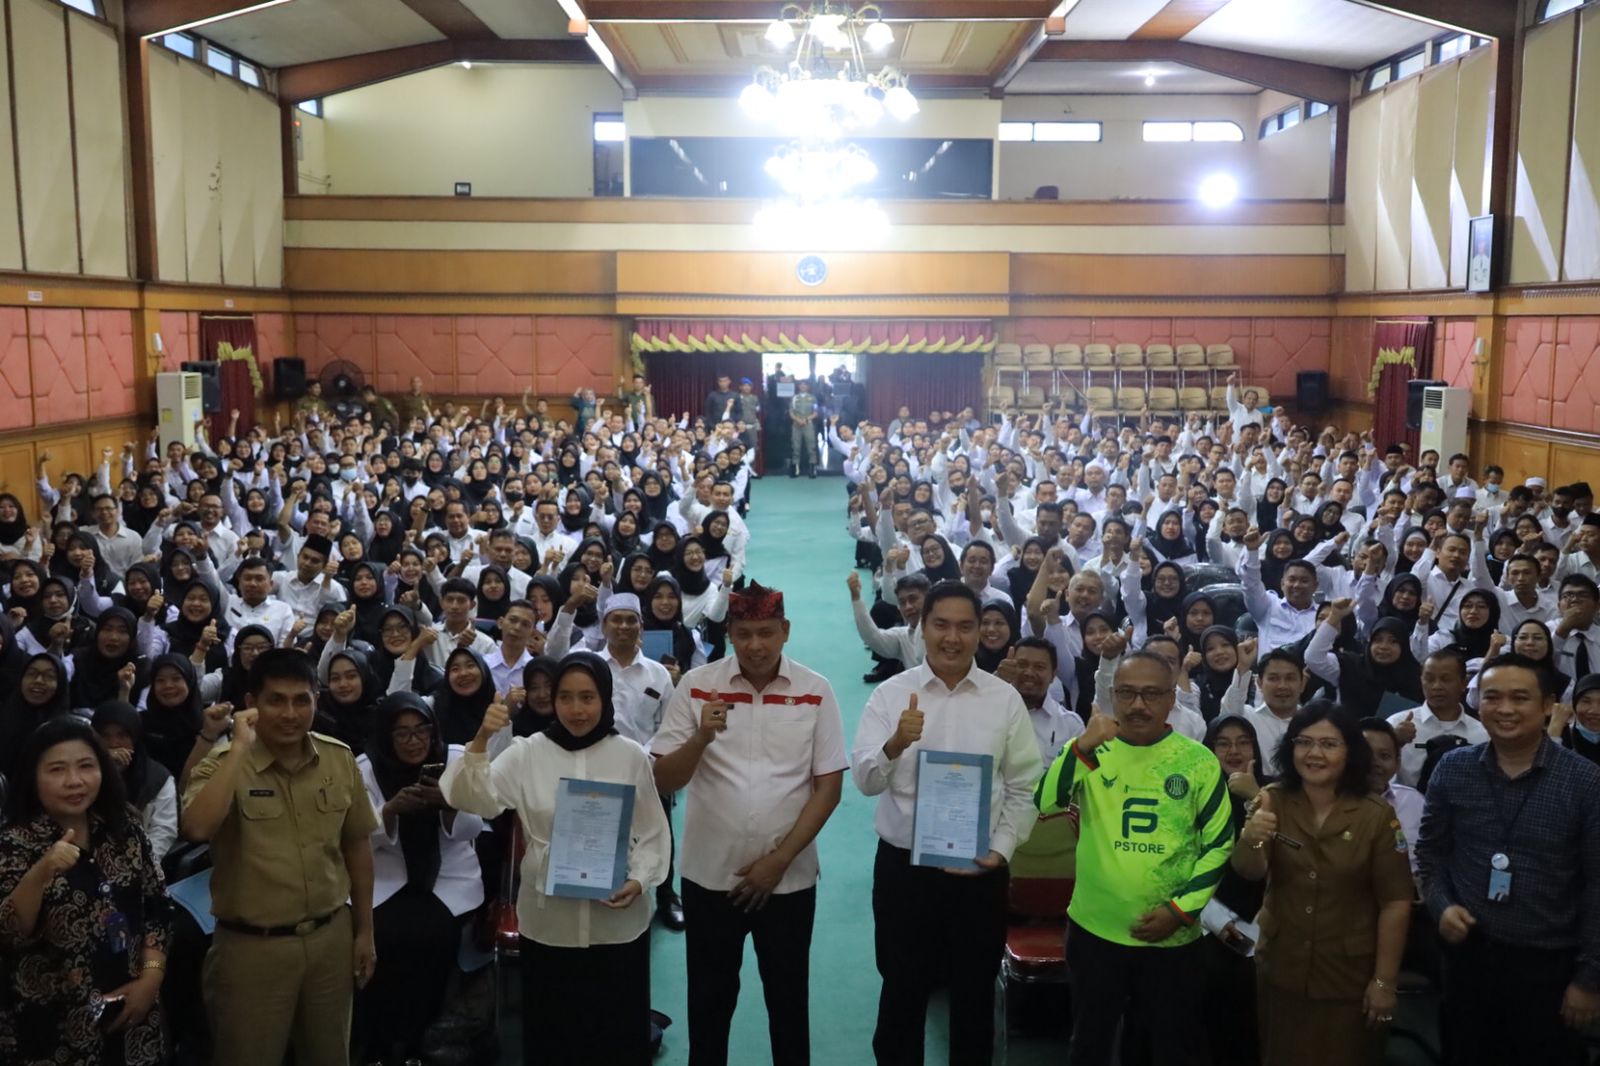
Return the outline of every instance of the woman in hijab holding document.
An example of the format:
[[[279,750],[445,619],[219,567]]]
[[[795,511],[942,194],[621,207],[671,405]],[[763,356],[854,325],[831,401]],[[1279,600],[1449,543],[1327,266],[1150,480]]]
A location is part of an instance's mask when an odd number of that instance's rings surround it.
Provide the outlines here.
[[[526,843],[517,908],[522,939],[524,1063],[602,1062],[619,1066],[644,1066],[649,1060],[649,935],[654,887],[664,879],[668,863],[668,825],[656,792],[650,759],[640,746],[616,733],[610,668],[592,652],[573,652],[561,661],[555,680],[555,721],[543,733],[517,738],[491,763],[486,753],[489,739],[511,719],[503,698],[494,700],[462,758],[450,762],[439,785],[451,806],[489,819],[510,808],[517,813]],[[616,835],[616,862],[597,863],[586,857],[581,840]],[[596,1001],[608,1004],[604,1012],[593,1011]]]

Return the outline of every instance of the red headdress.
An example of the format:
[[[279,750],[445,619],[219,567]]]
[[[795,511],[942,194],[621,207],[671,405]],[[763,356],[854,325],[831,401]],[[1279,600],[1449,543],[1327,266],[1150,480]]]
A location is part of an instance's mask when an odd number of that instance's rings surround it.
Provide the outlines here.
[[[784,618],[784,604],[783,593],[779,590],[767,588],[752,581],[743,592],[731,592],[729,596],[728,622],[742,620],[751,621]]]

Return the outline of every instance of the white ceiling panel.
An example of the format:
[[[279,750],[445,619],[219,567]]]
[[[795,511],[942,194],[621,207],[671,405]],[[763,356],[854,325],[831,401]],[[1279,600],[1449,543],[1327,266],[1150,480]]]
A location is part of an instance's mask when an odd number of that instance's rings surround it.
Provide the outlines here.
[[[1189,42],[1350,69],[1359,69],[1440,34],[1440,30],[1433,25],[1343,0],[1232,0],[1182,39]]]
[[[1135,95],[1243,93],[1250,94],[1260,91],[1256,85],[1170,63],[1131,64],[1127,63],[1036,61],[1026,65],[1006,88],[1006,96],[1021,95],[1120,94]],[[1144,80],[1149,73],[1156,76],[1156,85],[1145,87]]]
[[[498,36],[507,39],[553,39],[566,37],[568,18],[556,0],[460,0],[463,4]]]
[[[443,35],[399,0],[298,0],[208,25],[198,31],[200,35],[265,66],[278,67],[442,40]]]
[[[1150,18],[1166,6],[1167,0],[1081,0],[1066,17],[1066,38],[1082,40],[1125,40]]]

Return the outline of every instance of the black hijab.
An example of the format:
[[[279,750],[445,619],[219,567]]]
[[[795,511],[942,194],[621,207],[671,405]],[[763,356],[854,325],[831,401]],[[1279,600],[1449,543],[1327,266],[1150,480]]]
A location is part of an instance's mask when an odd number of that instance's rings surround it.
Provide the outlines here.
[[[1192,675],[1197,692],[1201,715],[1208,724],[1220,715],[1222,698],[1237,676],[1237,667],[1219,672],[1209,665],[1206,654],[1207,645],[1213,636],[1221,637],[1237,652],[1238,638],[1233,628],[1225,625],[1215,624],[1204,629],[1195,645],[1195,649],[1201,653],[1201,663]]]
[[[543,674],[548,680],[553,691],[559,668],[559,660],[546,656],[535,656],[525,664],[522,674],[522,681],[525,693],[524,703],[512,719],[513,736],[529,736],[546,731],[555,720],[553,710],[548,716],[535,710],[525,694],[531,690],[531,681],[534,675]]]
[[[1409,627],[1418,624],[1420,619],[1420,605],[1424,597],[1423,587],[1420,578],[1409,573],[1397,573],[1388,582],[1380,600],[1377,612],[1378,619],[1395,618]],[[1417,595],[1417,605],[1408,610],[1402,611],[1393,605],[1394,594],[1404,584],[1414,585]],[[1409,634],[1406,641],[1409,647]]]
[[[924,564],[922,572],[928,579],[930,583],[936,583],[941,580],[960,580],[961,576],[958,555],[944,537],[937,534],[930,534],[918,548],[919,554],[928,541],[935,541],[943,550],[943,561],[938,567],[929,568]]]
[[[656,572],[668,571],[672,570],[676,562],[681,539],[676,528],[671,522],[663,520],[658,522],[651,528],[649,544],[646,551]],[[674,542],[667,548],[659,548],[656,543],[657,536],[663,528],[669,531]]]
[[[1023,561],[1028,544],[1033,544],[1043,553],[1048,552],[1048,545],[1039,537],[1030,537],[1025,540],[1017,561],[1006,573],[1008,589],[1013,606],[1019,611],[1023,608],[1038,573],[1038,567],[1029,569]]]
[[[352,637],[375,647],[381,644],[381,625],[389,606],[386,600],[386,574],[383,566],[370,560],[362,560],[353,567],[349,576],[348,587],[350,604],[356,611],[355,622],[351,632]],[[364,569],[374,579],[376,591],[372,595],[363,597],[357,594],[354,589],[355,575]]]
[[[366,742],[366,755],[383,798],[387,800],[404,788],[419,783],[422,765],[447,763],[449,755],[448,747],[442,739],[434,711],[422,698],[408,691],[386,695],[373,709],[371,731]],[[435,884],[440,867],[440,841],[441,819],[439,810],[425,810],[396,816],[397,834],[405,863],[408,889],[430,891]],[[403,762],[396,756],[392,734],[396,721],[405,713],[419,714],[430,728],[429,749],[421,764],[414,765]]]
[[[570,653],[560,661],[555,678],[556,686],[565,674],[575,669],[589,675],[598,689],[602,710],[600,719],[589,732],[580,737],[574,736],[560,720],[559,714],[544,731],[544,735],[563,749],[572,752],[588,748],[617,733],[613,700],[613,681],[610,669],[605,661],[592,652],[578,651]]]
[[[994,599],[983,604],[980,613],[980,628],[983,615],[992,612],[1000,614],[1009,628],[1009,637],[1005,646],[996,650],[987,649],[980,641],[975,654],[975,663],[978,668],[990,673],[994,673],[1021,636],[1018,612],[1009,601]]]
[[[1178,510],[1169,510],[1157,516],[1145,540],[1146,546],[1154,549],[1162,560],[1176,560],[1195,554],[1195,548],[1184,535],[1185,526],[1184,513]],[[1175,515],[1180,529],[1177,537],[1169,537],[1162,533],[1162,527],[1168,515]]]
[[[1410,638],[1413,625],[1397,617],[1383,617],[1375,622],[1369,635],[1367,647],[1359,652],[1347,651],[1339,654],[1340,668],[1339,693],[1340,701],[1346,707],[1376,713],[1386,695],[1392,693],[1405,697],[1408,702],[1422,703],[1424,698],[1420,677],[1422,668],[1410,649]],[[1394,664],[1382,665],[1373,660],[1370,648],[1372,638],[1381,633],[1389,633],[1400,643],[1401,656]]]
[[[73,707],[92,708],[107,700],[120,698],[119,671],[130,663],[142,668],[144,662],[138,648],[138,621],[126,608],[112,606],[98,617],[88,643],[73,652],[74,669],[71,690]],[[122,653],[112,656],[103,655],[99,648],[99,637],[106,624],[119,620],[128,631],[128,646]],[[143,669],[137,669],[132,694],[137,695],[146,679]]]
[[[379,638],[368,657],[368,663],[382,687],[386,690],[390,682],[398,657],[390,653],[382,643],[381,628],[392,617],[400,617],[409,630],[409,640],[414,640],[420,632],[420,625],[414,612],[408,607],[401,605],[390,605],[385,608],[379,620]],[[411,692],[426,696],[434,691],[442,677],[442,673],[426,653],[420,653],[413,661]]]
[[[141,562],[130,566],[124,576],[123,583],[124,591],[113,595],[112,600],[118,605],[126,608],[137,617],[142,618],[147,612],[150,598],[162,589],[162,580],[158,569],[152,564]],[[141,574],[147,579],[151,593],[142,599],[135,599],[127,590],[127,577],[135,573]],[[164,619],[156,619],[158,625]]]
[[[641,551],[636,551],[623,558],[613,579],[613,585],[616,590],[622,592],[630,592],[643,598],[653,583],[653,577],[657,572],[648,555]],[[641,559],[652,566],[652,579],[641,586],[636,585],[632,578],[632,566]]]
[[[476,619],[497,622],[503,615],[514,598],[509,578],[503,568],[495,564],[489,564],[481,567],[477,576]],[[488,598],[484,593],[484,578],[491,575],[499,576],[504,591],[498,600]]]
[[[1180,633],[1182,629],[1180,614],[1185,599],[1183,570],[1176,562],[1164,561],[1155,565],[1147,578],[1141,579],[1145,584],[1147,634],[1154,635],[1163,633],[1166,621],[1174,619],[1179,621]],[[1179,581],[1179,591],[1175,596],[1169,597],[1158,595],[1153,581],[1161,569],[1170,569],[1177,574]]]
[[[1274,477],[1269,479],[1263,491],[1262,497],[1256,502],[1255,526],[1264,533],[1275,531],[1278,527],[1278,520],[1283,504],[1283,497],[1275,502],[1268,498],[1267,492],[1275,483],[1287,492],[1287,482],[1280,478]]]
[[[1460,650],[1468,659],[1481,658],[1487,655],[1493,634],[1498,631],[1501,612],[1501,604],[1498,596],[1492,591],[1481,589],[1472,589],[1461,596],[1459,603],[1463,604],[1470,598],[1480,599],[1486,604],[1490,616],[1483,626],[1476,629],[1467,629],[1458,616],[1452,634],[1452,645]]]
[[[405,537],[408,521],[391,510],[386,511],[392,520],[390,533],[386,535],[374,533],[370,543],[366,547],[367,559],[385,566],[397,559],[401,550],[405,545]],[[379,513],[385,513],[381,507]]]
[[[646,590],[640,594],[641,606],[641,628],[647,631],[672,631],[673,654],[681,668],[688,669],[692,663],[696,648],[694,636],[683,622],[682,609],[682,593],[673,577],[669,575],[658,575],[649,584]],[[661,621],[654,615],[653,604],[655,596],[663,588],[670,588],[678,595],[678,608],[671,620]]]
[[[0,501],[9,501],[16,507],[17,517],[9,521],[0,520],[0,543],[11,545],[21,541],[25,536],[29,527],[26,512],[20,500],[11,492],[0,493]]]
[[[130,704],[121,700],[109,700],[99,705],[94,712],[91,724],[98,734],[109,726],[116,726],[126,732],[133,742],[132,756],[128,765],[121,770],[128,801],[142,812],[172,777],[169,771],[151,757],[144,733],[144,724],[138,711]]]
[[[1265,588],[1275,590],[1281,587],[1283,573],[1288,562],[1299,557],[1297,546],[1288,530],[1284,529],[1275,529],[1270,536],[1260,558],[1262,583]],[[1287,558],[1281,559],[1277,558],[1272,549],[1275,544],[1286,541],[1290,544],[1291,553]]]
[[[195,579],[186,586],[176,601],[170,601],[177,610],[177,617],[163,627],[169,636],[169,651],[187,656],[193,653],[208,625],[215,623],[217,640],[207,654],[206,667],[208,671],[222,668],[227,662],[226,644],[231,630],[220,610],[216,593],[204,582]],[[206,619],[197,621],[189,620],[182,611],[183,600],[195,589],[205,592],[210,606]]]
[[[247,637],[258,636],[267,638],[269,648],[277,645],[277,641],[272,631],[263,625],[252,624],[244,626],[235,634],[232,652],[222,672],[222,683],[218,701],[230,703],[237,709],[245,708],[247,696],[248,671],[243,667],[239,647]]]
[[[685,537],[679,545],[670,571],[684,594],[688,596],[696,596],[705,592],[710,585],[710,577],[706,574],[704,564],[699,571],[689,569],[684,559],[686,548],[692,544],[704,545],[698,536]]]
[[[466,744],[475,737],[488,707],[493,702],[495,693],[493,676],[484,658],[472,649],[458,647],[449,654],[442,679],[433,696],[433,707],[442,741],[447,744]],[[450,664],[462,657],[470,658],[479,670],[481,680],[477,689],[466,695],[458,695],[451,686],[448,679]]]
[[[1205,628],[1198,635],[1190,631],[1187,621],[1187,616],[1191,608],[1197,604],[1204,603],[1211,609],[1213,620],[1217,617],[1217,607],[1215,599],[1209,590],[1201,590],[1188,594],[1183,598],[1178,615],[1180,649],[1185,653],[1194,650],[1203,651],[1203,642],[1205,637],[1212,629],[1229,627],[1219,627],[1214,624]]]
[[[11,691],[0,714],[0,771],[9,771],[21,752],[26,739],[39,725],[50,718],[71,713],[70,682],[63,662],[50,653],[39,653],[29,657],[24,664],[24,671],[35,662],[46,661],[55,672],[57,683],[53,696],[44,704],[33,704],[27,701],[21,685]]]
[[[372,733],[375,707],[383,695],[383,689],[377,679],[365,653],[357,649],[347,648],[333,654],[329,660],[329,669],[340,659],[347,659],[356,669],[361,679],[361,690],[354,703],[342,703],[336,699],[330,685],[323,683],[312,729],[342,741],[359,755],[365,750]]]
[[[195,667],[186,655],[167,653],[156,657],[151,664],[150,674],[152,678],[163,668],[170,667],[178,671],[186,683],[188,695],[181,704],[169,707],[158,703],[153,688],[147,695],[142,717],[147,745],[153,758],[175,776],[179,775],[193,748],[202,726],[202,715],[200,685]],[[241,683],[235,708],[243,709],[244,692]]]
[[[707,514],[700,524],[701,531],[696,535],[704,550],[707,561],[730,556],[725,544],[726,538],[731,531],[731,522],[726,511],[714,510]],[[730,524],[722,536],[713,536],[710,531],[711,520],[719,517]]]
[[[1508,643],[1513,646],[1517,635],[1522,629],[1530,625],[1537,626],[1544,634],[1548,651],[1545,657],[1535,661],[1552,677],[1551,692],[1564,693],[1567,686],[1573,679],[1557,668],[1556,661],[1556,645],[1548,625],[1536,619],[1526,619],[1513,629]],[[1575,705],[1578,694],[1575,691],[1572,701]]]

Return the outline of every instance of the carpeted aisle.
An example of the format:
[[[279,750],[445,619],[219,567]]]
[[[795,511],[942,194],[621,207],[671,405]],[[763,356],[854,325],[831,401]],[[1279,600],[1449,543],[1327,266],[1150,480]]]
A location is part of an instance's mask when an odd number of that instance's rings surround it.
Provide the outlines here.
[[[787,653],[830,679],[841,704],[848,747],[870,688],[860,678],[872,665],[853,630],[845,581],[853,561],[854,544],[844,532],[844,491],[838,478],[799,480],[769,477],[756,483],[751,515],[752,541],[748,559],[750,576],[783,590],[792,627]],[[817,1064],[869,1064],[879,982],[873,959],[870,893],[872,860],[877,839],[872,826],[874,800],[863,797],[846,775],[841,804],[819,838],[822,871],[812,955],[812,1061]],[[688,1062],[683,938],[656,925],[652,942],[654,1004],[675,1019],[657,1062],[677,1066]],[[735,1018],[730,1062],[740,1066],[770,1062],[765,1013],[753,949],[747,947],[740,1004]],[[1012,1066],[1064,1061],[1063,1040],[1012,1038],[1007,1061]],[[946,1062],[942,1005],[934,1003],[926,1056],[931,1064]]]

